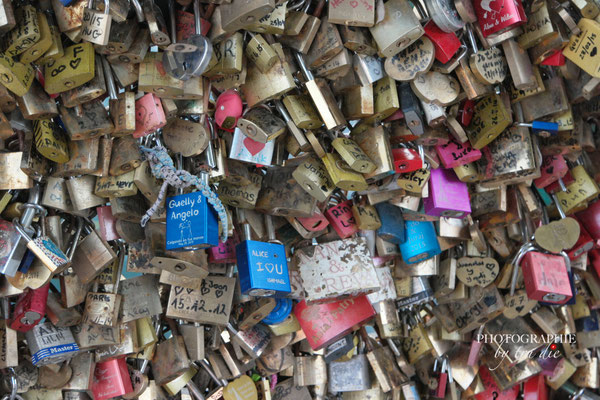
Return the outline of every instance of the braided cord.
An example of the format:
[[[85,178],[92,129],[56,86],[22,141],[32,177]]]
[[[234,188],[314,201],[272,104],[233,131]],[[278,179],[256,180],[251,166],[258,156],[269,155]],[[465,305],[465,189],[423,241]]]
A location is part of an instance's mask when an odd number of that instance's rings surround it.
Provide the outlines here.
[[[175,169],[173,161],[163,146],[159,146],[151,148],[140,146],[150,164],[151,170],[154,176],[159,179],[164,179],[157,199],[151,207],[146,212],[141,221],[141,225],[145,226],[151,217],[157,210],[159,206],[165,197],[168,185],[183,189],[193,185],[205,196],[207,200],[214,208],[219,218],[222,228],[221,241],[225,242],[227,239],[228,218],[227,213],[222,203],[216,194],[212,191],[208,185],[203,182],[196,176],[189,173],[188,171]]]

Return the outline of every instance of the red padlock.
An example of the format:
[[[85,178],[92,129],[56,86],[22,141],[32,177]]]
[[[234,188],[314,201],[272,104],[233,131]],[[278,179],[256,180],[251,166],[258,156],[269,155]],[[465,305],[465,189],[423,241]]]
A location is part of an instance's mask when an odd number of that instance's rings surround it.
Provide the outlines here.
[[[133,138],[139,138],[147,135],[166,125],[166,117],[162,105],[161,100],[152,93],[147,93],[135,102],[136,129],[133,134]]]
[[[565,64],[566,60],[562,50],[556,50],[555,52],[546,58],[541,62],[541,65],[554,66],[562,66]]]
[[[238,119],[242,116],[243,106],[240,94],[235,89],[230,89],[223,92],[217,99],[214,117],[215,117],[215,123],[222,129],[231,132],[233,132],[237,124]]]
[[[195,21],[194,14],[181,10],[176,10],[176,40],[180,43],[185,41],[191,36],[195,35]],[[201,24],[201,35],[206,36],[211,27],[211,23],[207,20],[203,18],[200,18]]]
[[[526,23],[527,19],[522,4],[520,0],[506,0],[502,1],[482,0],[474,0],[473,4],[481,31],[484,38],[494,34],[499,34],[515,28]]]
[[[22,332],[26,332],[30,330],[39,323],[41,319],[45,316],[46,310],[46,306],[50,284],[48,283],[37,289],[31,289],[20,295],[17,301],[10,324],[11,329]]]
[[[95,368],[92,385],[91,389],[95,400],[106,400],[122,396],[133,391],[130,376],[125,358],[119,358],[115,359],[111,359],[97,363]]]
[[[571,249],[567,250],[567,253],[570,259],[573,260],[578,258],[584,253],[589,251],[593,249],[595,245],[594,240],[585,228],[579,219],[575,218],[580,226],[580,234],[579,238],[576,243]]]
[[[550,194],[556,193],[560,191],[562,191],[562,189],[560,185],[560,180],[558,180],[554,182],[545,187],[545,191]],[[562,184],[563,183],[565,187],[569,185],[575,181],[569,169],[569,171],[563,176],[562,180]]]
[[[591,237],[595,240],[600,240],[600,200],[590,204],[585,210],[581,211],[576,214],[577,219],[581,222]]]
[[[464,127],[468,127],[472,119],[474,113],[475,101],[467,99],[461,102],[459,108],[457,112],[457,119],[460,124]]]
[[[318,208],[311,217],[296,217],[296,220],[307,230],[311,232],[315,232],[320,231],[326,228],[329,224],[328,220]]]
[[[472,147],[469,141],[461,144],[452,139],[447,144],[439,145],[435,147],[440,160],[445,168],[453,168],[479,160],[482,155],[481,151]]]
[[[222,264],[232,263],[236,263],[236,258],[235,245],[238,243],[231,238],[225,242],[219,242],[219,245],[208,248],[208,259],[209,263]]]
[[[97,212],[100,229],[101,237],[106,241],[110,241],[120,239],[120,237],[116,230],[116,220],[113,215],[111,206],[102,206],[96,208]]]
[[[294,307],[294,313],[304,333],[309,344],[313,350],[318,350],[329,345],[350,332],[357,329],[363,324],[369,322],[376,314],[376,313],[366,295],[346,299],[329,303],[311,305],[307,305],[304,299]]]
[[[542,164],[540,168],[541,176],[534,180],[534,185],[538,188],[544,188],[551,184],[555,182],[560,178],[563,178],[567,173],[569,171],[567,163],[562,155],[548,155],[543,158]]]
[[[479,369],[479,375],[486,390],[474,396],[476,400],[515,400],[519,394],[519,389],[520,385],[517,384],[510,388],[503,391],[499,388],[494,379],[489,371],[487,366],[482,365]]]
[[[325,216],[340,238],[344,239],[349,237],[358,231],[358,226],[352,212],[352,207],[353,203],[352,200],[345,200],[330,208],[325,212]]]
[[[431,20],[424,26],[425,34],[434,44],[435,52],[435,59],[444,64],[451,60],[461,46],[461,42],[453,31],[449,33],[443,31]]]
[[[532,377],[525,381],[523,385],[523,400],[548,400],[548,388],[545,382],[545,378],[543,374],[539,374]]]
[[[551,254],[539,252],[534,246],[530,246],[521,252],[515,263],[515,270],[513,273],[513,280],[511,284],[511,295],[514,294],[514,290],[516,285],[516,278],[519,266],[522,268],[524,283],[527,295],[530,299],[555,304],[564,304],[570,300],[573,296],[568,271],[570,268],[570,261],[568,257],[564,252],[560,255]]]
[[[393,162],[397,173],[406,173],[414,171],[423,168],[423,162],[416,150],[409,148],[397,148],[392,150]]]

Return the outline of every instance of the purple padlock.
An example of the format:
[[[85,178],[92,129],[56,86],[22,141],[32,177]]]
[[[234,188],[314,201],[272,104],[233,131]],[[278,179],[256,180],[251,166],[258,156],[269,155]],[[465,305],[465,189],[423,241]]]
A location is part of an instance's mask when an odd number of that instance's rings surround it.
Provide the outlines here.
[[[424,199],[424,211],[428,215],[457,218],[463,218],[471,212],[469,196],[467,184],[460,181],[452,169],[432,169],[429,181],[429,197]]]

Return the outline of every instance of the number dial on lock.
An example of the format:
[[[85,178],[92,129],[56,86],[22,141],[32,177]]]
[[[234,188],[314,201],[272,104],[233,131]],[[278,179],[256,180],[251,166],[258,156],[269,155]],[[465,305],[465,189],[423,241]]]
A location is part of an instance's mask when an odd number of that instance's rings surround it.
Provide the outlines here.
[[[395,80],[400,81],[409,81],[413,79],[418,75],[429,71],[435,59],[435,49],[433,44],[429,38],[423,36],[414,43],[394,56],[386,58],[384,65],[384,69],[389,76]]]
[[[493,85],[501,83],[506,78],[507,72],[507,64],[500,49],[496,47],[492,47],[490,48],[471,55],[469,62],[471,70],[476,77],[483,83]]]
[[[485,287],[492,283],[499,274],[499,266],[497,261],[490,257],[462,257],[458,259],[456,276],[461,282],[470,287],[476,286]]]
[[[421,100],[443,106],[449,105],[456,101],[461,89],[459,83],[454,77],[435,71],[430,71],[416,77],[410,84],[414,92]]]
[[[563,250],[572,248],[580,237],[580,227],[577,221],[570,217],[566,217],[566,218],[540,226],[535,232],[534,238],[536,243],[545,250],[554,253],[558,253]]]
[[[504,297],[505,309],[503,313],[506,318],[512,319],[525,316],[531,310],[539,303],[535,300],[529,299],[527,295],[525,290],[518,290],[512,295],[508,294]]]

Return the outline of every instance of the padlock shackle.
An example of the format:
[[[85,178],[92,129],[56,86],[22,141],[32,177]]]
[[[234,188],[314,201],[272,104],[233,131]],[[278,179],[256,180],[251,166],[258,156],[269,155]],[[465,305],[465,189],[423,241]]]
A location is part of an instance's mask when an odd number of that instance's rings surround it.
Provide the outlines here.
[[[513,263],[513,269],[511,278],[510,295],[513,296],[516,288],[517,279],[521,261],[525,254],[536,249],[533,243],[527,242],[520,248],[515,257]]]
[[[194,10],[195,31],[196,36],[197,35],[201,35],[201,17],[200,4],[200,0],[194,0],[193,10]]]
[[[302,72],[307,80],[310,81],[314,80],[314,77],[312,73],[307,67],[304,58],[303,54],[299,52],[295,52],[294,54],[298,64]]]
[[[116,275],[116,280],[112,291],[114,294],[118,294],[118,290],[120,285],[122,272],[123,270],[125,258],[126,248],[125,244],[123,240],[117,240],[117,245],[119,249],[119,257]]]
[[[118,98],[117,91],[115,83],[110,64],[104,55],[99,55],[102,64],[104,76],[105,78],[107,91],[111,100],[117,100]]]
[[[169,0],[168,2],[169,20],[169,27],[171,40],[172,44],[178,43],[177,42],[176,38],[177,36],[176,23],[175,8],[175,4],[174,0]]]
[[[36,209],[32,207],[27,207],[23,213],[19,221],[21,225],[25,228],[29,228],[36,214]],[[40,199],[41,195],[41,186],[36,182],[33,187],[30,189],[27,203],[32,204],[39,204]]]

